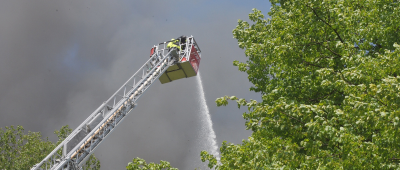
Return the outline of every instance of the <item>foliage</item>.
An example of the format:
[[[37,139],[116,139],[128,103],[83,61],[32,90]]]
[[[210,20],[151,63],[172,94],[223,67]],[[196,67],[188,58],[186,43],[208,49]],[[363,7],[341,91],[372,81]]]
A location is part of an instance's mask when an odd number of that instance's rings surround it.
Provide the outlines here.
[[[239,70],[247,73],[249,81],[254,85],[251,90],[262,94],[262,102],[225,96],[215,100],[218,106],[227,105],[229,100],[236,100],[238,106],[247,106],[248,112],[243,113],[247,129],[251,129],[254,133],[240,145],[222,143],[220,164],[216,163],[214,156],[202,152],[203,161],[209,160],[216,169],[359,169],[400,169],[400,135],[399,131],[400,103],[400,39],[400,3],[396,1],[365,0],[361,1],[345,0],[300,0],[284,1],[272,0],[272,7],[268,19],[258,10],[254,9],[249,18],[254,24],[239,20],[238,25],[233,31],[234,38],[238,40],[239,47],[244,49],[249,61],[244,63],[233,61]]]
[[[24,130],[22,126],[17,126],[17,128],[12,127],[5,127],[5,129],[0,128],[0,169],[10,170],[13,169],[29,169],[35,164],[41,161],[46,155],[52,151],[55,146],[51,141],[41,139],[41,134],[38,132],[28,132],[28,134],[24,134]]]
[[[34,165],[40,162],[45,157],[60,143],[73,131],[67,125],[62,127],[59,131],[54,132],[58,137],[58,142],[55,144],[50,141],[46,138],[46,140],[43,140],[40,132],[29,132],[25,135],[23,126],[17,126],[17,128],[13,128],[15,126],[5,127],[4,131],[1,127],[0,130],[0,169],[4,170],[19,169],[30,169]],[[100,169],[100,163],[98,159],[93,155],[92,155],[86,163],[85,170],[91,170]]]
[[[208,166],[209,168],[213,168],[215,165],[216,163],[217,165],[217,160],[214,156],[209,154],[205,151],[204,150],[200,152],[202,153],[200,154],[202,162],[205,162],[207,160],[209,161]]]
[[[82,168],[85,170],[100,170],[100,161],[96,158],[94,154],[93,154],[91,155],[90,155],[89,159],[85,162],[85,166]]]
[[[159,170],[163,169],[168,170],[179,170],[176,168],[171,168],[170,163],[166,161],[160,161],[160,164],[157,164],[152,162],[148,164],[147,164],[145,160],[140,158],[134,158],[132,162],[129,162],[127,167],[125,168],[128,170],[138,170],[136,169],[145,170]]]

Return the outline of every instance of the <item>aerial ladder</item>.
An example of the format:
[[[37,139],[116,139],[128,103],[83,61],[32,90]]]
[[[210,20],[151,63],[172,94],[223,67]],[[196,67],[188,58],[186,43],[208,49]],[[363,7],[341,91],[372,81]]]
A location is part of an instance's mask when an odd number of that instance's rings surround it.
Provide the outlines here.
[[[33,166],[30,170],[80,170],[90,156],[100,144],[122,121],[129,113],[133,109],[137,106],[136,102],[147,89],[154,83],[158,78],[162,84],[170,82],[174,80],[196,76],[198,71],[201,57],[201,51],[193,36],[181,36],[175,44],[179,47],[168,48],[169,41],[155,45],[151,48],[150,57],[141,68],[120,87],[108,100],[104,102],[85,120],[62,142],[48,155],[39,163]]]

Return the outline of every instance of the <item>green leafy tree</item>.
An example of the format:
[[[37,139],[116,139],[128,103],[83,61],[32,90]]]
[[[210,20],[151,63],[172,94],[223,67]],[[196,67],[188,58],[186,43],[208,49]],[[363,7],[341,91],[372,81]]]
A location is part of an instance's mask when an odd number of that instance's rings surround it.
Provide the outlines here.
[[[160,160],[160,164],[157,164],[152,162],[148,164],[147,164],[145,160],[140,158],[134,158],[132,162],[129,162],[127,167],[125,168],[128,170],[159,170],[163,169],[168,170],[178,170],[177,168],[173,168],[171,167],[169,162]]]
[[[24,134],[24,130],[22,126],[17,126],[17,128],[12,127],[5,127],[5,129],[0,128],[0,169],[4,170],[19,169],[29,169],[35,164],[39,162],[49,153],[53,150],[54,144],[50,141],[41,139],[41,134],[38,132],[28,132],[28,134]]]
[[[30,169],[34,165],[38,163],[43,159],[60,143],[73,131],[67,125],[62,127],[59,131],[54,132],[58,137],[58,143],[53,143],[47,139],[43,140],[40,132],[29,132],[25,135],[23,126],[17,126],[17,129],[13,126],[7,127],[4,129],[0,128],[0,170],[23,169]],[[100,169],[100,163],[98,159],[93,155],[91,155],[84,168],[86,170],[96,170]]]
[[[203,162],[209,160],[209,167],[220,169],[400,169],[400,135],[399,131],[400,103],[400,14],[400,3],[396,0],[365,0],[361,1],[347,0],[280,0],[271,0],[272,6],[268,19],[258,10],[254,9],[249,17],[253,24],[239,20],[238,25],[233,31],[234,38],[238,40],[239,47],[244,49],[248,60],[244,63],[233,61],[239,70],[247,73],[249,81],[254,85],[249,90],[262,93],[262,101],[248,100],[225,96],[215,100],[218,106],[227,105],[229,100],[236,100],[238,107],[244,106],[248,108],[248,112],[243,113],[247,128],[253,131],[252,135],[241,144],[235,145],[224,142],[220,148],[221,154],[220,163],[211,155],[206,152],[201,153]]]

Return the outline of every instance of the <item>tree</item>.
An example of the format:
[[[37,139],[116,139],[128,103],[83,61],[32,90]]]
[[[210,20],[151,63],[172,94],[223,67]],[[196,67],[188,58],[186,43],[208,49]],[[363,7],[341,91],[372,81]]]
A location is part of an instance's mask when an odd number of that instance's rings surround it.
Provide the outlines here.
[[[140,158],[134,158],[132,162],[129,162],[127,167],[125,168],[128,170],[138,170],[136,169],[145,170],[159,170],[163,169],[168,170],[179,170],[176,168],[171,167],[169,162],[160,160],[160,164],[157,164],[152,162],[148,164],[147,164],[145,160]]]
[[[1,127],[0,129],[0,170],[23,169],[30,169],[34,165],[38,163],[45,157],[60,143],[73,131],[67,125],[62,127],[59,131],[54,132],[58,137],[58,142],[54,143],[50,141],[46,137],[46,140],[43,140],[40,132],[29,132],[25,135],[23,126],[18,126],[15,129],[13,126],[5,127],[4,131]],[[86,170],[91,170],[100,169],[100,163],[98,159],[93,155],[91,155],[84,168]]]
[[[249,109],[243,114],[247,128],[253,131],[252,135],[241,144],[235,145],[224,142],[220,148],[221,156],[219,165],[214,157],[206,152],[201,153],[202,161],[209,161],[209,167],[219,169],[396,169],[400,168],[400,135],[399,131],[400,103],[400,15],[400,3],[396,0],[361,1],[345,0],[318,0],[314,1],[302,0],[271,0],[272,6],[268,19],[258,10],[254,8],[249,17],[254,24],[239,20],[238,25],[233,31],[234,38],[238,40],[239,47],[244,49],[248,60],[244,63],[233,61],[239,70],[247,73],[249,81],[254,85],[249,89],[262,94],[262,101],[240,99],[226,96],[216,99],[217,106],[227,105],[229,100],[236,100],[238,107],[245,106]]]

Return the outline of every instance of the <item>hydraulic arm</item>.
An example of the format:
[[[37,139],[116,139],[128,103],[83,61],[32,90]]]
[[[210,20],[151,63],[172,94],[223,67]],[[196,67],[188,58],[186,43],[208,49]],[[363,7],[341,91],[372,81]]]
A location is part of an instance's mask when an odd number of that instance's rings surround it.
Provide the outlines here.
[[[34,166],[31,170],[37,170],[82,169],[81,167],[100,144],[121,122],[136,105],[136,102],[140,97],[161,75],[165,78],[160,80],[162,83],[169,82],[180,78],[189,77],[197,75],[198,68],[200,61],[201,52],[192,35],[179,42],[180,50],[177,48],[167,48],[167,42],[161,43],[153,47],[151,52],[150,59],[110,97],[107,101],[103,102],[100,106],[61,143],[47,156],[39,163]],[[189,63],[191,67],[187,67]]]

